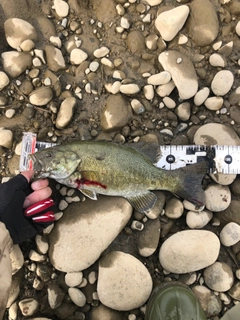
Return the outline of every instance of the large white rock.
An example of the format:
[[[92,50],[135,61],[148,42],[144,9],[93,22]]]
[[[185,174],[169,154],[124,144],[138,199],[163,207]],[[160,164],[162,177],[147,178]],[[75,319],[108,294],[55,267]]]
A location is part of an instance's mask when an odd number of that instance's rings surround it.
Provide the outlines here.
[[[65,211],[63,217],[56,223],[54,228],[50,235],[50,243],[49,256],[54,267],[59,270],[65,272],[69,272],[82,271],[90,266],[98,259],[101,254],[117,236],[126,225],[131,216],[132,208],[130,204],[123,198],[111,197],[101,197],[96,201],[88,199],[84,202],[70,205]]]
[[[28,22],[24,20],[16,18],[9,18],[11,19],[7,19],[4,23],[4,27],[6,39],[8,43],[11,47],[15,49],[19,48],[22,42],[26,40],[31,40],[36,41],[38,38],[35,28]]]
[[[198,79],[192,62],[189,57],[182,53],[174,50],[164,51],[159,55],[158,59],[164,70],[170,73],[175,84],[178,90],[180,98],[184,100],[193,97],[197,93],[198,87]]]
[[[202,269],[210,265],[215,262],[219,254],[220,246],[220,242],[217,236],[212,232],[204,230],[184,230],[176,233],[167,239],[162,245],[159,252],[159,257],[160,263],[164,269],[170,272],[177,273],[181,274],[196,271]]]
[[[99,263],[99,269],[97,289],[99,299],[104,305],[116,310],[126,311],[138,308],[144,304],[150,296],[152,289],[152,279],[146,267],[137,259],[133,256],[119,251],[113,251],[102,257]]]
[[[171,41],[178,33],[182,28],[185,23],[190,11],[188,6],[186,5],[182,5],[170,10],[160,13],[155,22],[156,29],[158,30],[162,37],[165,41]]]
[[[231,71],[227,70],[222,70],[218,72],[214,77],[211,84],[211,88],[215,95],[220,96],[222,96],[228,93],[230,90],[232,86],[234,81],[234,77]]]

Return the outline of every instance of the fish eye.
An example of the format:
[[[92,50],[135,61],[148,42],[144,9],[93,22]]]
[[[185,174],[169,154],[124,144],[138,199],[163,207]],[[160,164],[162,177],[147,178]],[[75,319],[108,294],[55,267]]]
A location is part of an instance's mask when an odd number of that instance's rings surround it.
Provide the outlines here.
[[[52,153],[51,152],[47,152],[46,155],[47,159],[48,158],[52,157]]]

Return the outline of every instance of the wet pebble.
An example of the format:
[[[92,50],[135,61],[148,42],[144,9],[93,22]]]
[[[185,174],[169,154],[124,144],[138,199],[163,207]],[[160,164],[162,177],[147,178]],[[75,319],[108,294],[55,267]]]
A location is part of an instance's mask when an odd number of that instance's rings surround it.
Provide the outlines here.
[[[159,259],[162,266],[167,271],[180,274],[199,270],[208,266],[215,262],[218,256],[220,248],[220,243],[218,237],[213,233],[209,231],[203,230],[184,230],[176,233],[168,238],[162,245],[159,252]],[[178,258],[178,264],[175,263],[176,255]]]
[[[133,256],[129,254],[118,251],[112,251],[100,259],[98,277],[97,290],[100,301],[106,306],[115,310],[123,310],[125,311],[137,308],[143,305],[149,297],[152,290],[152,279],[146,267],[137,259]]]
[[[224,292],[230,289],[232,286],[234,282],[234,277],[233,273],[231,269],[226,263],[217,261],[210,266],[205,269],[203,273],[204,280],[207,286],[213,290],[216,291],[220,292]]]

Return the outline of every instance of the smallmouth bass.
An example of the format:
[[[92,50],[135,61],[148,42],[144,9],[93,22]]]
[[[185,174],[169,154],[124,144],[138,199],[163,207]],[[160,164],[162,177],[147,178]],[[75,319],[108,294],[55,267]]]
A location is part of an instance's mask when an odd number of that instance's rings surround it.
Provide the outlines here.
[[[82,193],[93,200],[97,200],[97,194],[112,196],[121,196],[127,199],[134,208],[140,212],[145,213],[153,207],[157,199],[152,190],[166,190],[178,195],[199,207],[205,205],[205,195],[201,185],[202,180],[207,170],[205,162],[170,171],[161,169],[153,165],[149,158],[135,149],[128,146],[100,141],[73,141],[73,142],[41,150],[29,156],[32,160],[36,179],[45,178],[51,178],[66,186],[79,189]]]

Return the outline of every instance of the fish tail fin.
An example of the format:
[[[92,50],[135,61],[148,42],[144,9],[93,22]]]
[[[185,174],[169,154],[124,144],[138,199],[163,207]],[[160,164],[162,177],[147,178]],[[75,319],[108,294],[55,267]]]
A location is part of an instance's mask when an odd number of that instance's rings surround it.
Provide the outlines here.
[[[201,163],[194,164],[172,171],[172,173],[177,175],[179,183],[173,192],[184,199],[192,203],[198,208],[204,206],[206,201],[204,191],[202,187],[202,181],[204,176],[207,172],[207,162],[199,162]]]

